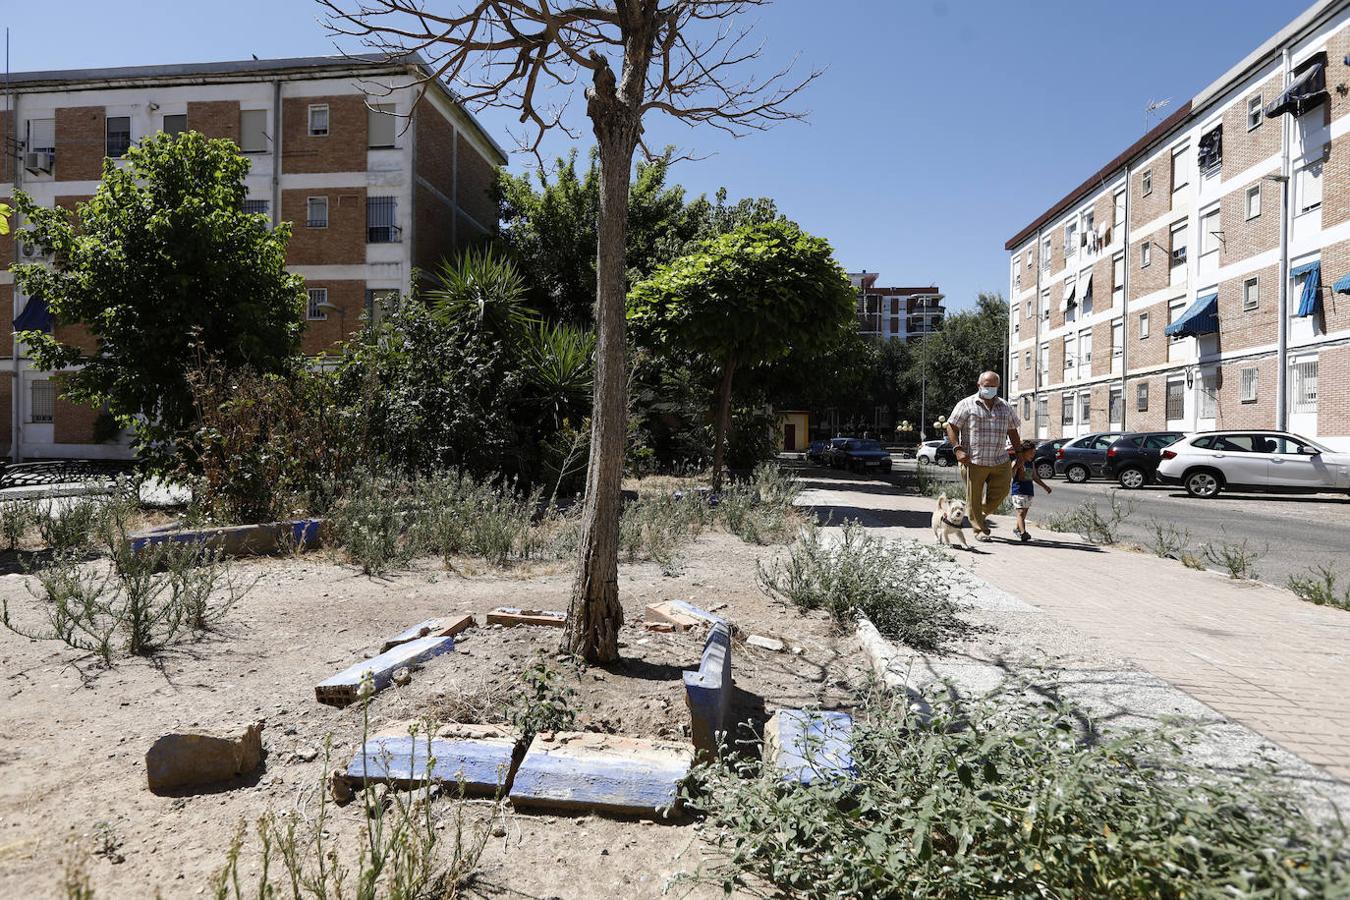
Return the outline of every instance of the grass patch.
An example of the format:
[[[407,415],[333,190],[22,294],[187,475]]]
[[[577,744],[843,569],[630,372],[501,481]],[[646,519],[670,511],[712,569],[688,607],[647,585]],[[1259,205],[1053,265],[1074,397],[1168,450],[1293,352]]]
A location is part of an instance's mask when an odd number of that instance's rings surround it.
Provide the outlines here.
[[[1350,611],[1350,584],[1340,587],[1338,573],[1326,564],[1308,568],[1308,575],[1290,575],[1286,585],[1299,599],[1318,605],[1331,606]]]

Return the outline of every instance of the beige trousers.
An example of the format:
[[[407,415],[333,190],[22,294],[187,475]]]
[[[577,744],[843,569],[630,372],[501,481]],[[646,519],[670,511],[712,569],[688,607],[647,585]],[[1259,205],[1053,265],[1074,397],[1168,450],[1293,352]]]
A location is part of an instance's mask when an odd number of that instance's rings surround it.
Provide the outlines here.
[[[989,532],[985,520],[987,515],[995,511],[1009,494],[1012,474],[1012,464],[993,466],[983,466],[967,463],[962,467],[966,490],[968,515],[975,532]]]

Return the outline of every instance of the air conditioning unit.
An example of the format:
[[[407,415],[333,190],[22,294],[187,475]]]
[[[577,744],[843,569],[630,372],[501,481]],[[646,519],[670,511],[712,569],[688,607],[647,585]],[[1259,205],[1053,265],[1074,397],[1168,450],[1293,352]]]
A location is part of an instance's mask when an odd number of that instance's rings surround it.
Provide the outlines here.
[[[1187,249],[1183,247],[1171,251],[1171,260],[1174,265],[1179,265],[1185,263],[1187,258]]]
[[[41,172],[51,174],[53,167],[53,153],[49,151],[30,151],[24,154],[24,165],[29,172],[35,174]]]
[[[43,251],[41,247],[33,243],[25,242],[21,242],[21,254],[24,259],[29,260],[39,260],[44,259],[46,255]]]

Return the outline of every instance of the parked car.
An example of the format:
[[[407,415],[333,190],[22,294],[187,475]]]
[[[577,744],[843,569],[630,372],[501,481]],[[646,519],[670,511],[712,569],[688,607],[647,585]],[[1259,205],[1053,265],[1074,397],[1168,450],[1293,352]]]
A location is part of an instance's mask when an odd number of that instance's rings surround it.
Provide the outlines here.
[[[1155,481],[1156,473],[1162,450],[1184,436],[1184,432],[1166,431],[1142,432],[1123,435],[1108,447],[1106,454],[1105,476],[1118,481],[1122,488],[1137,489]]]
[[[1122,436],[1124,432],[1101,432],[1088,434],[1069,441],[1057,449],[1054,466],[1055,475],[1063,475],[1072,483],[1083,483],[1093,476],[1101,477],[1105,474],[1107,450],[1115,440]]]
[[[825,464],[828,460],[828,450],[831,442],[825,440],[811,441],[805,454],[807,460],[819,464]]]
[[[1185,437],[1162,450],[1157,475],[1161,482],[1181,484],[1192,497],[1213,498],[1226,489],[1285,493],[1350,492],[1350,453],[1332,451],[1316,442],[1288,432],[1272,431],[1225,431],[1201,433]]]
[[[836,458],[838,452],[842,446],[851,438],[841,437],[834,437],[825,442],[825,446],[821,454],[820,463],[826,465],[833,467],[837,467]]]
[[[833,448],[832,463],[835,467],[861,472],[867,470],[890,471],[893,466],[889,452],[885,450],[879,441],[867,439],[847,439],[840,445]]]
[[[1057,451],[1068,442],[1070,438],[1059,438],[1050,440],[1040,441],[1037,446],[1033,459],[1034,471],[1043,479],[1053,478],[1055,474],[1054,464]]]
[[[943,440],[930,440],[923,442],[919,445],[915,455],[916,460],[918,464],[933,464],[937,463],[936,452],[938,447],[947,442]]]

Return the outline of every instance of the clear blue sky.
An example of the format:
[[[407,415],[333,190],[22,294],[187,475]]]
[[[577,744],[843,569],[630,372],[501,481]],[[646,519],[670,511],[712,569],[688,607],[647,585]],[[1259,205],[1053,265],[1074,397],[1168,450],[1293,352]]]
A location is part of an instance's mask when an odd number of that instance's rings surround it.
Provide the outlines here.
[[[767,195],[807,229],[830,238],[844,267],[880,271],[885,284],[940,284],[953,308],[969,306],[979,290],[1007,290],[1005,240],[1142,134],[1146,103],[1166,97],[1183,103],[1309,5],[1311,0],[1136,0],[1130,4],[1101,0],[780,0],[761,13],[758,28],[770,61],[800,56],[800,66],[829,68],[803,99],[810,124],[790,124],[739,140],[653,120],[648,130],[656,145],[670,140],[709,159],[679,164],[674,177],[696,193],[726,185],[733,196]],[[64,0],[58,5],[4,0],[0,24],[11,28],[11,67],[13,71],[327,54],[333,48],[309,0],[139,0],[131,6],[98,0]],[[480,116],[505,146],[508,117],[489,111]],[[529,161],[521,155],[511,163],[518,170]]]

